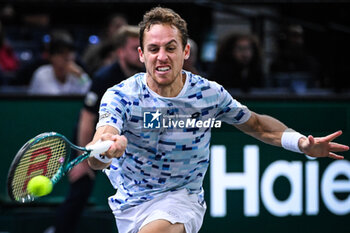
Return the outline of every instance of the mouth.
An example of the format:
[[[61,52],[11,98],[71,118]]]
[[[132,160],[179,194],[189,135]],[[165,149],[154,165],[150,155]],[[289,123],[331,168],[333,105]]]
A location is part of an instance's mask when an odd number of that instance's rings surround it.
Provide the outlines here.
[[[163,73],[161,74],[166,73],[171,70],[170,66],[160,66],[156,67],[157,74],[158,73]]]

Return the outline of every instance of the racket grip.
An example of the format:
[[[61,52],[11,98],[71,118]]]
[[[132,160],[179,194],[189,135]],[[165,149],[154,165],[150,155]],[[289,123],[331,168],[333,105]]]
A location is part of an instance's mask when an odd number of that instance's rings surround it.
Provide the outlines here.
[[[87,146],[86,149],[91,150],[90,155],[91,156],[98,155],[107,151],[114,142],[114,141],[109,140],[103,141],[100,140],[95,143],[95,144]]]

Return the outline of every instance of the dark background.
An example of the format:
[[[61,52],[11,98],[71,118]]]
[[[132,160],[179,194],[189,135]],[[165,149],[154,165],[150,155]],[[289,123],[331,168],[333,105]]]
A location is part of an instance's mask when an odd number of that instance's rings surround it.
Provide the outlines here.
[[[142,15],[151,8],[159,5],[172,8],[177,12],[188,22],[189,34],[199,45],[199,55],[207,35],[217,26],[213,14],[227,14],[240,17],[250,21],[251,32],[257,35],[262,42],[266,39],[267,28],[263,24],[267,19],[277,25],[282,31],[283,26],[289,24],[300,24],[304,29],[305,48],[317,59],[321,66],[324,78],[322,88],[332,88],[336,93],[343,92],[347,93],[350,86],[350,69],[348,64],[350,51],[350,13],[350,2],[346,1],[214,1],[161,1],[155,2],[147,1],[57,1],[1,1],[0,7],[11,6],[14,10],[14,16],[9,18],[2,15],[2,21],[8,38],[13,41],[27,41],[31,43],[40,39],[42,35],[54,28],[63,28],[69,30],[73,35],[80,53],[82,53],[88,44],[88,37],[93,34],[100,34],[105,26],[109,16],[114,13],[123,13],[131,24],[138,24],[142,19]],[[50,16],[50,24],[45,27],[40,27],[26,23],[25,16],[45,14]],[[281,31],[274,31],[272,36],[278,41],[281,36]],[[274,14],[259,11],[259,7],[274,10]],[[211,65],[199,60],[205,72]],[[247,12],[241,9],[252,8],[256,9],[252,12]]]

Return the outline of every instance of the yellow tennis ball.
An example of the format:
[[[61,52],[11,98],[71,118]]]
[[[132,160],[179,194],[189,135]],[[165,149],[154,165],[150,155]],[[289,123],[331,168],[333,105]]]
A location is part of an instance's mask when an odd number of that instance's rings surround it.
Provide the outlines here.
[[[34,196],[38,197],[43,196],[48,194],[52,191],[53,185],[50,179],[42,175],[40,175],[33,178],[28,182],[27,189],[28,193]]]

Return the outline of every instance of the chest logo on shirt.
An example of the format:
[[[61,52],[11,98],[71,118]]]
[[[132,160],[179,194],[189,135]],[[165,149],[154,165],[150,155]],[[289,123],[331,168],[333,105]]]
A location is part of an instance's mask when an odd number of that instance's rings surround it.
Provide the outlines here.
[[[143,112],[143,129],[161,129],[159,128],[167,129],[180,129],[182,132],[184,129],[195,128],[221,128],[221,121],[217,120],[213,118],[204,119],[200,119],[200,114],[201,113],[197,112],[191,115],[180,115],[175,113],[180,111],[175,111],[167,110],[165,114],[164,114],[158,110],[156,111],[147,111]]]
[[[158,112],[160,111],[158,110],[155,112],[144,112],[144,128],[152,129],[153,128],[160,128],[161,126],[161,117],[162,113]]]

